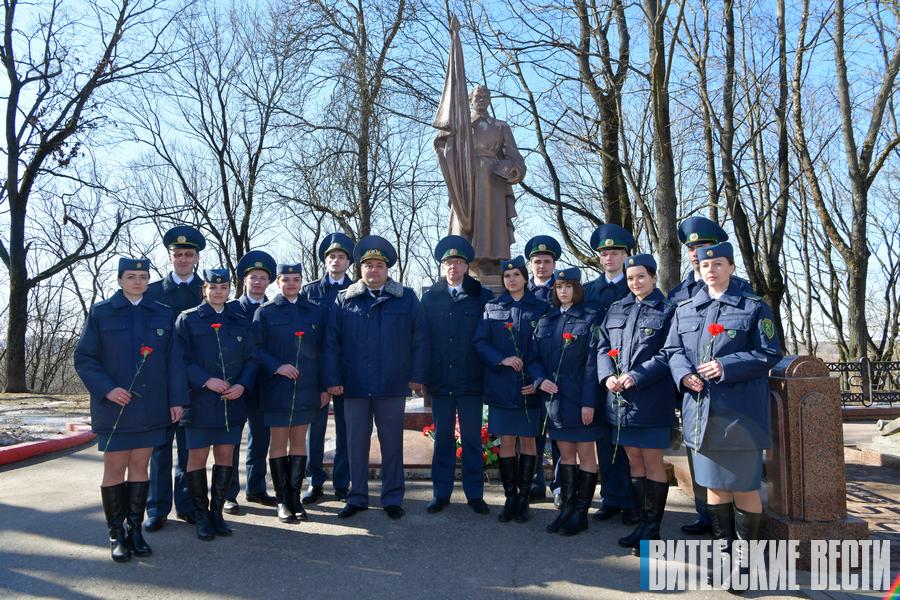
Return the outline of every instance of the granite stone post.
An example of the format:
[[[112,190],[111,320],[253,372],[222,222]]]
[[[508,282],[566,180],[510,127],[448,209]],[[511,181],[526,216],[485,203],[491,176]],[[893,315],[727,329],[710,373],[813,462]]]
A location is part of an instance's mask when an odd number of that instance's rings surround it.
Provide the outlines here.
[[[842,420],[839,381],[829,376],[829,371],[821,359],[809,356],[787,356],[770,371],[772,426],[772,447],[767,452],[768,506],[764,537],[768,539],[792,539],[801,540],[799,569],[810,569],[810,539],[868,539],[868,526],[864,520],[848,516],[847,509]]]

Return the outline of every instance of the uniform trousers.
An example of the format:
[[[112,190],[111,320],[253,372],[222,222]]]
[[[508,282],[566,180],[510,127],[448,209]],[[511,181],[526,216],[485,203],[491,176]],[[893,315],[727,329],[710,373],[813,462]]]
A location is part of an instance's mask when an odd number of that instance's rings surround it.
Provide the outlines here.
[[[381,451],[382,467],[381,506],[402,505],[405,491],[403,460],[403,421],[405,409],[405,397],[369,397],[367,398],[346,398],[344,407],[346,420],[351,487],[347,503],[359,507],[368,507],[369,501],[368,487],[369,469],[369,459],[373,422],[376,427]]]
[[[150,465],[150,485],[147,504],[147,517],[166,517],[171,510],[173,501],[173,467],[172,458],[173,440],[177,447],[177,459],[174,476],[174,501],[177,514],[193,515],[193,508],[187,489],[185,474],[188,458],[188,450],[184,427],[171,425],[166,428],[166,440],[162,445],[155,447],[152,453]]]

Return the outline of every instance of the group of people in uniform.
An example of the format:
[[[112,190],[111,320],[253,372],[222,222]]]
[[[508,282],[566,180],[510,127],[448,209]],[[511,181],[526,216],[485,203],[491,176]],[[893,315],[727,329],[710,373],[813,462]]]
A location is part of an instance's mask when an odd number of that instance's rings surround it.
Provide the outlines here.
[[[678,425],[678,410],[695,488],[697,519],[681,528],[688,534],[711,534],[726,550],[734,539],[755,539],[760,526],[762,453],[770,439],[768,371],[782,356],[771,310],[735,272],[733,249],[723,228],[706,217],[689,217],[677,231],[692,261],[689,276],[666,295],[657,286],[657,265],[651,254],[630,254],[636,243],[631,233],[615,224],[600,225],[590,238],[605,273],[584,283],[581,268],[556,268],[562,249],[552,236],[538,235],[527,242],[524,255],[501,261],[502,289],[495,294],[467,272],[476,254],[467,239],[450,234],[433,248],[442,276],[420,296],[388,275],[398,256],[390,242],[373,234],[355,242],[340,232],[325,237],[318,250],[326,274],[304,286],[301,265],[279,262],[257,249],[242,256],[233,275],[243,282],[244,295],[231,300],[233,274],[226,269],[197,270],[205,239],[196,229],[180,225],[163,236],[173,272],[151,285],[147,259],[121,258],[118,271],[119,292],[92,307],[76,352],[75,366],[91,395],[92,425],[105,460],[101,494],[114,561],[152,553],[141,532],[163,528],[174,501],[177,517],[194,524],[201,540],[232,534],[222,513],[239,514],[237,466],[243,427],[248,424],[245,500],[274,507],[282,523],[309,519],[304,507],[324,496],[324,443],[330,406],[333,410],[336,445],[332,478],[335,496],[346,503],[337,518],[347,519],[369,508],[369,451],[374,423],[382,453],[381,509],[393,520],[404,516],[403,421],[408,394],[430,395],[434,422],[433,495],[426,512],[437,513],[449,504],[454,487],[458,427],[463,493],[475,514],[486,514],[482,449],[483,405],[488,405],[488,432],[500,438],[498,467],[505,497],[499,521],[528,522],[530,503],[551,490],[559,511],[546,530],[570,536],[588,529],[588,515],[599,480],[601,507],[592,517],[599,522],[618,515],[635,529],[617,542],[639,556],[641,541],[658,539],[669,487],[662,458]],[[553,480],[545,482],[544,452],[550,437]],[[353,282],[347,270],[356,262],[360,279]],[[270,300],[265,294],[273,280],[279,292]],[[211,479],[206,475],[210,448],[214,462]],[[267,466],[276,496],[267,493]],[[172,442],[178,449],[173,481]]]

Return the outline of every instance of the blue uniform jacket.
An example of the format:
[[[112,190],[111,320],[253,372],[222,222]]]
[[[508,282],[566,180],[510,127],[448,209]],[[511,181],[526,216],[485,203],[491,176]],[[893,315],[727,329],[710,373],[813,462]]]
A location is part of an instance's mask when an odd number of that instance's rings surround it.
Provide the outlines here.
[[[327,314],[323,307],[313,304],[300,295],[294,304],[278,293],[273,300],[264,304],[255,313],[252,324],[253,337],[256,341],[260,368],[259,377],[260,406],[264,412],[290,412],[293,400],[294,409],[319,409],[321,402],[321,392],[326,391],[322,381],[322,358]],[[282,364],[296,365],[301,373],[295,387],[293,380],[275,373]],[[301,339],[295,332],[304,332]],[[298,343],[300,355],[298,359]]]
[[[343,282],[339,284],[332,284],[328,282],[328,276],[326,275],[319,279],[311,282],[304,285],[300,293],[312,303],[322,305],[328,312],[332,308],[339,292],[345,289],[354,282],[346,273]]]
[[[136,307],[119,290],[110,298],[92,306],[74,355],[74,367],[91,395],[91,429],[97,433],[110,433],[122,407],[105,398],[106,394],[117,386],[128,390],[133,380],[132,400],[122,412],[117,428],[120,432],[142,432],[165,427],[170,424],[169,407],[189,405],[183,355],[179,341],[173,332],[173,316],[170,308],[145,296]],[[142,360],[140,349],[143,345],[150,347],[152,351],[135,377]]]
[[[182,312],[197,306],[202,302],[202,289],[203,281],[196,273],[189,284],[176,284],[172,279],[171,273],[163,279],[152,283],[148,287],[145,296],[169,306],[173,312],[172,321]]]
[[[739,290],[740,284],[732,280],[728,290],[716,301],[712,300],[704,287],[693,299],[678,304],[664,349],[674,382],[684,394],[682,411],[685,445],[695,449],[726,450],[764,449],[770,447],[771,427],[768,373],[782,355],[771,309],[760,297]],[[712,358],[718,360],[724,371],[719,381],[707,382],[698,404],[697,394],[682,387],[681,382],[685,376],[696,372],[696,366],[711,359],[706,350],[712,338],[707,328],[714,323],[724,325],[726,332],[716,337],[712,350]]]
[[[613,303],[600,327],[597,362],[598,378],[606,397],[606,418],[609,423],[626,427],[671,427],[675,420],[676,388],[672,383],[667,360],[662,353],[676,306],[665,298],[660,290],[656,289],[641,302],[637,302],[633,293]],[[605,387],[605,379],[618,373],[630,373],[636,385],[620,394],[624,402],[619,402],[615,394]],[[616,362],[607,353],[613,349],[619,350],[617,371]]]
[[[626,278],[624,277],[615,283],[611,284],[607,282],[604,274],[596,279],[591,281],[584,285],[584,289],[585,297],[583,302],[586,307],[595,310],[598,314],[598,319],[602,321],[613,302],[622,299],[630,293],[627,284]]]
[[[688,276],[671,290],[668,295],[668,299],[677,304],[683,301],[694,297],[699,290],[706,287],[706,283],[696,277],[696,273],[692,270]],[[732,276],[731,280],[737,282],[740,290],[751,294],[755,293],[750,283],[745,280],[738,277]]]
[[[240,298],[228,302],[227,305],[233,310],[244,316],[250,325],[258,308],[269,300],[265,295],[260,303],[253,303],[245,293]],[[243,400],[247,408],[254,409],[259,408],[259,390],[260,378],[257,376],[252,389],[248,389],[244,395]],[[257,368],[259,366],[257,361]]]
[[[532,383],[526,369],[522,374],[509,367],[499,365],[504,358],[518,355],[526,364],[530,357],[534,329],[538,321],[550,309],[550,305],[538,299],[527,290],[519,301],[514,301],[507,291],[496,299],[486,304],[483,317],[476,328],[472,343],[475,350],[485,366],[484,387],[484,399],[486,404],[509,409],[524,408],[527,401],[532,406],[541,401],[537,394],[527,398],[521,394],[521,387]],[[506,327],[506,323],[512,323],[512,333]]]
[[[552,293],[556,278],[554,274],[545,285],[539,285],[535,284],[533,278],[529,278],[528,283],[528,290],[530,291],[540,300],[550,304],[552,300]]]
[[[596,412],[601,408],[599,389],[597,381],[596,342],[595,332],[597,313],[581,304],[570,307],[564,314],[554,306],[540,319],[534,332],[533,352],[529,355],[528,371],[537,386],[546,378],[558,384],[559,392],[552,396],[543,392],[538,392],[547,407],[550,425],[556,429],[583,426],[580,410],[584,407],[594,408]],[[574,338],[566,345],[563,333],[573,334]],[[595,412],[594,423],[602,423],[602,414]]]
[[[191,402],[191,406],[185,413],[182,423],[195,428],[225,428],[225,411],[224,402],[228,402],[228,427],[240,427],[246,420],[246,408],[244,399],[255,383],[258,364],[255,356],[256,350],[250,329],[250,321],[230,303],[226,304],[221,315],[204,302],[198,307],[182,312],[176,320],[175,329],[183,350]],[[248,391],[236,400],[226,401],[218,394],[203,386],[209,378],[223,379],[233,385],[240,384]],[[211,324],[221,324],[217,334]]]
[[[375,299],[361,280],[339,293],[335,305],[330,312],[325,353],[326,387],[343,386],[345,398],[381,397],[405,397],[409,395],[409,382],[427,383],[429,357],[427,324],[420,302],[413,291],[388,278],[379,298]]]
[[[484,366],[471,347],[471,340],[484,312],[485,304],[494,298],[494,294],[475,279],[466,275],[463,281],[463,293],[454,300],[449,293],[447,281],[443,279],[436,282],[423,296],[421,303],[428,323],[430,347],[430,358],[429,379],[427,385],[429,393],[434,396],[479,396],[483,395],[484,375]]]

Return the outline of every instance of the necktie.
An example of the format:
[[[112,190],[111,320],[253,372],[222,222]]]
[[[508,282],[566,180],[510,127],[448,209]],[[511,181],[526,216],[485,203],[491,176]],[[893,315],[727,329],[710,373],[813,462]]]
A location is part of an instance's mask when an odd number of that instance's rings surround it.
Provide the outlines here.
[[[370,290],[371,293],[376,299],[380,297],[381,291],[382,290]]]
[[[451,292],[451,295],[454,300],[458,299],[459,293],[458,289],[454,288]]]

